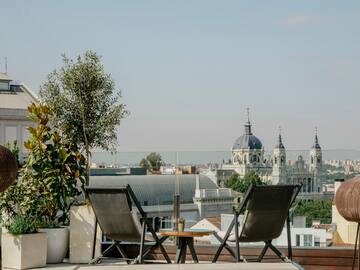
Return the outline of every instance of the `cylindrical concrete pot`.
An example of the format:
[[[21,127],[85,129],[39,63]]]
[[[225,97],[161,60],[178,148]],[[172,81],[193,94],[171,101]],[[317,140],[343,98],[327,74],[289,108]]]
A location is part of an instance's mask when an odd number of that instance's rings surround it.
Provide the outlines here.
[[[48,238],[47,239],[47,263],[61,263],[65,257],[68,250],[69,244],[69,232],[68,227],[62,227],[60,228],[46,228],[38,229],[39,232],[42,232],[47,233]]]

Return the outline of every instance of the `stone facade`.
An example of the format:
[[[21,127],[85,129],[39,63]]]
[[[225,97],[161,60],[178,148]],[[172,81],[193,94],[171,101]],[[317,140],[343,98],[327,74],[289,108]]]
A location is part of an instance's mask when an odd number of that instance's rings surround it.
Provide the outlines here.
[[[28,132],[26,128],[27,126],[31,126],[34,124],[28,118],[28,113],[27,108],[31,102],[38,102],[37,98],[26,85],[16,82],[14,82],[5,74],[0,73],[0,144],[2,145],[16,141],[20,149],[20,160],[22,161],[26,156],[26,152],[23,146],[23,142],[28,139]]]
[[[252,133],[250,119],[245,124],[245,132],[235,142],[231,150],[231,162],[228,164],[223,164],[217,173],[219,185],[223,186],[230,173],[238,173],[242,179],[249,171],[253,171],[257,172],[263,181],[271,182],[273,184],[303,184],[301,193],[307,195],[321,193],[321,180],[323,176],[322,171],[322,151],[318,141],[318,137],[316,133],[314,143],[309,152],[309,161],[307,165],[302,156],[299,156],[293,165],[287,164],[286,153],[286,149],[283,143],[281,134],[279,134],[278,141],[274,148],[272,157],[266,159],[264,148],[260,140]]]

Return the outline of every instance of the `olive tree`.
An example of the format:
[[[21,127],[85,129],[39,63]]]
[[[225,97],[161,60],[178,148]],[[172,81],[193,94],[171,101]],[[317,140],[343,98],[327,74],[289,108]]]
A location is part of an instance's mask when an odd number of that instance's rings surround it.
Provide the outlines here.
[[[62,132],[65,141],[77,144],[85,154],[88,168],[91,154],[91,149],[96,148],[107,150],[115,148],[117,140],[117,127],[120,123],[121,119],[127,116],[128,112],[121,100],[121,92],[115,90],[115,84],[110,75],[105,73],[100,57],[94,51],[86,51],[83,56],[79,56],[74,60],[70,59],[64,55],[62,57],[63,64],[60,70],[55,70],[49,74],[47,80],[40,88],[40,97],[51,109],[54,114],[52,124],[58,127]],[[86,177],[86,184],[89,184],[89,171]]]

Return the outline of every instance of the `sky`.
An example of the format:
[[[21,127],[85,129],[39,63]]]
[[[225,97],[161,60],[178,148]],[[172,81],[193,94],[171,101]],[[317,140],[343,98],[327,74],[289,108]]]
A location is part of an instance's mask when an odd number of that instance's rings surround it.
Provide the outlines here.
[[[102,58],[106,72],[111,74],[116,83],[116,89],[122,92],[123,100],[131,115],[122,121],[118,134],[119,151],[202,151],[229,150],[236,138],[242,134],[246,117],[246,108],[250,107],[250,117],[255,135],[260,138],[266,150],[271,150],[277,141],[278,131],[280,125],[286,149],[309,149],[313,143],[316,125],[322,149],[360,149],[360,105],[360,1],[333,1],[329,0],[291,1],[230,1],[189,1],[109,1],[72,0],[54,1],[8,1],[0,0],[0,71],[4,71],[4,57],[8,58],[8,73],[13,79],[20,80],[36,92],[52,70],[61,67],[61,53],[73,58],[89,49],[96,51]]]

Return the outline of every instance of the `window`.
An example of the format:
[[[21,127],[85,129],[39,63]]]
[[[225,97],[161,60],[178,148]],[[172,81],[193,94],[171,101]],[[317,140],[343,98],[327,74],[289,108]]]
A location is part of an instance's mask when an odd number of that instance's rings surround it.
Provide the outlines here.
[[[13,143],[16,139],[17,141],[17,127],[15,126],[6,126],[5,129],[5,143]]]
[[[320,247],[320,237],[315,237],[314,240],[314,246],[319,247]]]
[[[7,82],[0,82],[0,90],[7,91],[9,91],[10,90],[9,83]]]
[[[300,235],[297,234],[296,237],[296,246],[300,246]]]
[[[312,246],[312,235],[306,234],[304,236],[304,246],[307,247]]]

